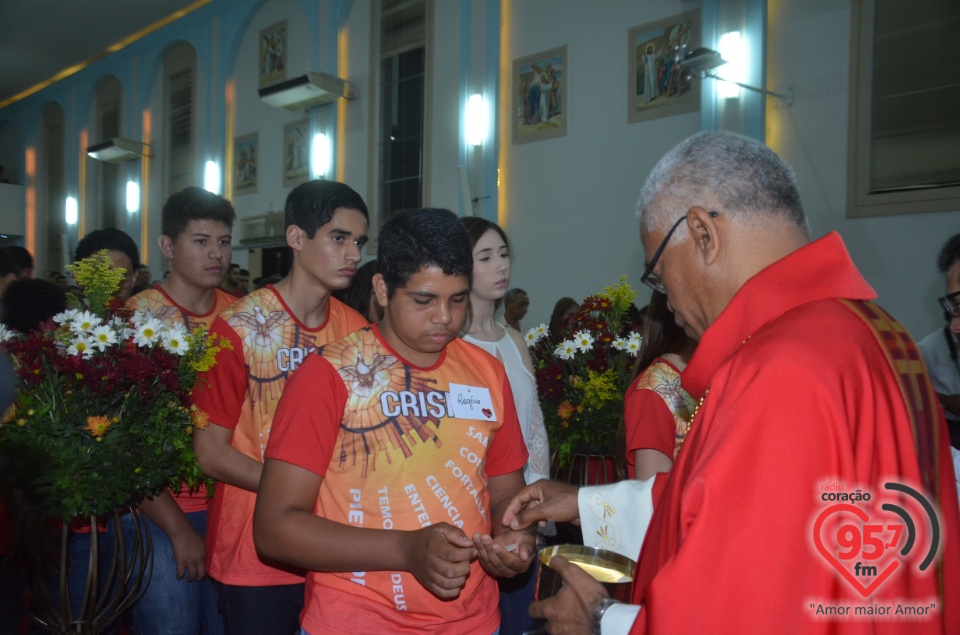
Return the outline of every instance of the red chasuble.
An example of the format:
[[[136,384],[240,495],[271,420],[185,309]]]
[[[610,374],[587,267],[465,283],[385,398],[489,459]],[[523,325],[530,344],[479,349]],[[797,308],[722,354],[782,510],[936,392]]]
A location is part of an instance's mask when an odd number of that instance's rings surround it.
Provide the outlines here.
[[[633,601],[643,607],[630,633],[919,633],[959,633],[960,625],[960,517],[944,419],[909,334],[868,301],[876,296],[854,266],[839,236],[833,233],[778,261],[748,281],[704,336],[681,380],[687,390],[702,402],[689,434],[669,475],[642,548]],[[890,497],[887,482],[907,483],[939,507],[940,551],[923,572],[919,567],[931,544],[931,524],[919,505],[908,505],[907,496],[895,499],[916,524],[916,540],[908,556],[899,556],[908,532],[896,538],[886,524],[901,522],[879,504]],[[872,493],[872,502],[859,501],[833,514],[824,511],[858,490]],[[814,537],[818,516],[827,513],[831,531],[821,533],[822,554]],[[862,538],[867,524],[880,524],[879,532],[860,544],[851,544],[855,534]],[[898,565],[871,591],[868,586],[899,559]],[[862,567],[883,564],[872,577]],[[880,549],[882,559],[866,559]],[[884,542],[866,546],[880,536]],[[870,518],[857,520],[854,511]]]

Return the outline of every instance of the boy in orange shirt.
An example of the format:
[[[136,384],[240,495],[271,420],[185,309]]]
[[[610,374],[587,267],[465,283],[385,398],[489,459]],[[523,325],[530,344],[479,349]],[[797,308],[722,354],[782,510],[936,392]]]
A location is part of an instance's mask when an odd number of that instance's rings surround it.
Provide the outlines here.
[[[308,570],[306,604],[299,623],[306,633],[494,633],[499,628],[498,587],[491,575],[512,576],[529,568],[536,547],[533,533],[509,530],[499,522],[510,496],[524,487],[522,472],[527,456],[504,366],[487,353],[457,337],[465,322],[473,265],[470,241],[455,215],[445,210],[413,210],[396,214],[381,230],[378,254],[380,270],[373,279],[377,302],[384,307],[384,320],[322,347],[308,358],[287,386],[276,413],[275,432],[267,449],[254,523],[257,546],[263,555]]]
[[[128,309],[147,312],[163,322],[183,324],[190,332],[202,324],[209,327],[217,315],[236,299],[218,288],[231,258],[232,226],[236,216],[232,204],[224,198],[197,187],[189,187],[169,197],[162,211],[162,235],[157,239],[161,252],[170,261],[171,273],[162,282],[137,294],[126,302]],[[204,540],[207,518],[207,487],[202,487],[192,494],[186,487],[176,494],[167,491],[140,504],[151,531],[154,559],[151,579],[144,594],[132,610],[131,627],[136,635],[159,635],[181,632],[201,632],[214,635],[223,632],[222,622],[216,608],[215,591],[206,576],[204,565]],[[132,537],[135,526],[125,518],[125,531]]]
[[[365,318],[330,296],[332,290],[346,287],[354,276],[367,237],[368,211],[359,194],[342,183],[316,180],[300,185],[289,194],[285,205],[286,241],[293,254],[292,270],[281,282],[258,290],[233,303],[215,322],[211,331],[229,340],[233,348],[221,350],[215,366],[204,375],[194,394],[194,403],[208,414],[211,425],[194,433],[194,447],[204,472],[219,481],[210,507],[205,567],[217,586],[220,609],[227,634],[294,633],[304,598],[303,572],[260,557],[253,543],[252,520],[265,448],[270,435],[274,411],[289,376],[314,349],[366,326]]]

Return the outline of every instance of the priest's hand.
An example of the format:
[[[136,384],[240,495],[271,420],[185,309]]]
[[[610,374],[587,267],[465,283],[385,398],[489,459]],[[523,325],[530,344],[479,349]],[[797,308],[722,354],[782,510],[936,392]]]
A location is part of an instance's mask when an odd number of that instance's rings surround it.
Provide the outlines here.
[[[563,580],[563,586],[557,594],[547,600],[531,603],[528,613],[533,617],[547,620],[547,631],[553,635],[589,635],[592,631],[593,614],[600,601],[609,596],[605,588],[589,574],[579,567],[571,563],[561,556],[554,556],[550,561],[550,566]]]
[[[502,523],[516,530],[525,528],[537,521],[543,527],[549,519],[558,522],[572,521],[579,525],[578,488],[573,486],[544,479],[523,488],[511,501],[504,514]]]

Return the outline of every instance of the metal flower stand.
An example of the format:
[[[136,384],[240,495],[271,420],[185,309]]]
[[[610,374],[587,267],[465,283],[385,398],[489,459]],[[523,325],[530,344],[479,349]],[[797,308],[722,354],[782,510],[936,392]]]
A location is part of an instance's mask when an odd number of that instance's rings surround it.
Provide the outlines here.
[[[90,517],[89,556],[86,562],[72,561],[70,552],[71,530],[65,523],[55,527],[37,511],[26,512],[21,516],[16,548],[30,598],[30,612],[34,620],[46,630],[57,635],[97,635],[107,627],[115,624],[120,616],[137,602],[149,581],[152,570],[152,545],[150,533],[136,505],[129,505],[114,510],[107,518],[113,539],[107,541],[105,533],[97,531],[97,517]],[[134,529],[131,541],[123,531],[123,517],[128,514]],[[71,567],[85,567],[85,575],[75,571],[71,577]]]

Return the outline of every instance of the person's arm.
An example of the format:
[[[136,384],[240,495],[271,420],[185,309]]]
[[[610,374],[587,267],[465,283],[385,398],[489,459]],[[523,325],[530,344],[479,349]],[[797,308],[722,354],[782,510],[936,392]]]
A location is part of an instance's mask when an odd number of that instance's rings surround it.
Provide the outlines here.
[[[177,579],[182,579],[186,573],[188,581],[199,581],[206,577],[204,564],[205,546],[204,538],[200,535],[180,508],[168,490],[164,491],[153,498],[144,498],[139,505],[141,511],[163,531],[170,541],[177,568]]]
[[[514,529],[522,529],[537,523],[545,525],[548,520],[579,523],[578,488],[571,485],[543,479],[528,486],[519,491],[508,504],[502,516],[502,523]]]
[[[669,457],[659,450],[651,449],[638,449],[634,451],[635,475],[635,480],[646,480],[654,476],[658,473],[668,473],[672,467],[673,461]]]
[[[254,536],[257,549],[263,556],[313,571],[339,572],[346,571],[408,571],[428,590],[440,599],[456,599],[466,581],[471,561],[476,555],[473,543],[461,530],[443,522],[415,531],[369,529],[350,526],[316,516],[312,513],[323,478],[318,474],[284,461],[268,458],[265,463],[254,518]]]
[[[501,476],[491,476],[488,481],[492,524],[491,535],[474,534],[473,538],[481,565],[490,574],[499,577],[512,577],[527,570],[532,563],[536,550],[536,525],[521,529],[514,529],[499,522],[513,498],[525,486],[521,469]]]
[[[211,422],[205,429],[193,431],[193,447],[200,467],[204,474],[219,481],[253,492],[257,492],[262,470],[262,464],[254,459],[243,454],[230,444],[234,430]]]

